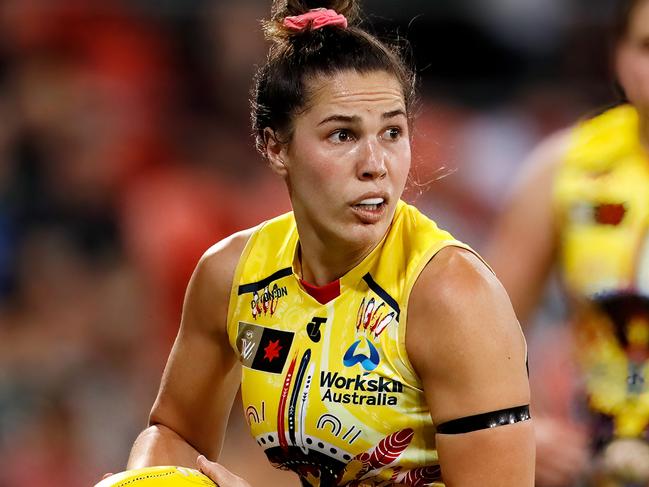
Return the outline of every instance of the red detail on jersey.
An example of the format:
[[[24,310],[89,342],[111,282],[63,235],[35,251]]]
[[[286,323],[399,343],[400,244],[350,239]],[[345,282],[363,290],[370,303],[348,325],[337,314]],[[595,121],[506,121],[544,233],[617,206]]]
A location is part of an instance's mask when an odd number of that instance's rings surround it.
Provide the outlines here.
[[[414,487],[427,487],[433,482],[441,479],[441,468],[437,465],[432,466],[427,466],[415,468],[413,469],[397,475],[392,479],[397,484],[402,483],[402,484]]]
[[[323,286],[315,286],[301,279],[299,279],[305,291],[321,304],[326,304],[340,295],[340,280],[337,280]]]
[[[283,348],[279,343],[280,339],[273,341],[269,341],[268,345],[264,349],[265,354],[264,355],[264,359],[266,359],[271,363],[274,359],[279,357],[280,355],[279,351]]]
[[[288,395],[296,363],[297,355],[295,355],[291,362],[285,378],[278,407],[278,441],[281,447],[285,449],[288,448],[288,442],[286,441],[285,428],[285,414]]]
[[[618,203],[616,204],[610,203],[608,204],[600,204],[595,209],[595,218],[597,223],[601,224],[617,226],[621,223],[626,213],[626,208],[624,204]]]
[[[355,456],[337,475],[337,480],[339,484],[344,477],[348,466],[353,464],[354,461],[360,462],[362,466],[355,474],[355,481],[372,471],[378,472],[395,461],[410,444],[414,436],[414,432],[410,427],[393,433],[385,437],[374,447]],[[356,485],[353,481],[348,485]]]
[[[385,329],[393,320],[395,316],[395,311],[389,311],[384,302],[380,302],[380,304],[376,307],[376,301],[372,296],[366,304],[364,297],[361,303],[357,315],[357,320],[356,329],[359,330],[362,328],[365,330],[369,330],[376,337],[380,336]]]
[[[407,447],[410,443],[414,435],[414,431],[410,428],[406,428],[389,435],[378,443],[370,456],[369,462],[372,468],[377,469],[385,466],[396,460]]]

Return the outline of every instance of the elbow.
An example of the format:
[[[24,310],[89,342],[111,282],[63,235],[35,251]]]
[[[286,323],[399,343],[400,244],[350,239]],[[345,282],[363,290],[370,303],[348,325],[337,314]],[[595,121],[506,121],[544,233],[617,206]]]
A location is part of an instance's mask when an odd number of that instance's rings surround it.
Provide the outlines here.
[[[175,436],[181,436],[172,427],[165,423],[163,419],[152,414],[149,418],[147,427],[145,431],[149,431],[153,434],[158,434],[164,436],[174,435]]]

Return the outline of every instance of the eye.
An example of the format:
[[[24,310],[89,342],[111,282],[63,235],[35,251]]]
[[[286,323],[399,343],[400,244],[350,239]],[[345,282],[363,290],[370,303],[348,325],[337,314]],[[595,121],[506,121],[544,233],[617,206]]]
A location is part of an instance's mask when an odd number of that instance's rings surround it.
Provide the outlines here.
[[[343,143],[348,142],[354,140],[354,137],[351,131],[347,129],[338,129],[329,136],[329,140],[336,143]]]
[[[392,141],[398,140],[401,137],[402,133],[402,129],[398,127],[391,127],[387,129],[386,129],[382,136],[385,140]]]

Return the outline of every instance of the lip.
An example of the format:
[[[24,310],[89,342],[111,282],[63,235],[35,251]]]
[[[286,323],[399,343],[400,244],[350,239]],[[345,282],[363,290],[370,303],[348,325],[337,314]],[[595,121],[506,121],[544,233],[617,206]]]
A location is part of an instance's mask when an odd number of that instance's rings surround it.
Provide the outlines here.
[[[371,192],[363,195],[350,205],[351,209],[360,222],[364,224],[374,224],[380,222],[387,213],[387,211],[389,200],[387,193],[379,192]],[[377,209],[372,210],[357,206],[363,201],[369,199],[373,199],[376,198],[383,198],[383,203],[379,205]]]

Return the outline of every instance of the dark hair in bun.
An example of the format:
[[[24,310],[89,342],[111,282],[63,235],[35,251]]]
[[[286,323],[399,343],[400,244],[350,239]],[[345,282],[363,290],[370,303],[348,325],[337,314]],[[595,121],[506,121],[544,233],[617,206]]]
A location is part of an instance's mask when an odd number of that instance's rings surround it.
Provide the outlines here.
[[[410,67],[404,62],[400,49],[396,46],[387,45],[360,27],[358,0],[274,0],[270,19],[262,23],[266,37],[271,43],[266,63],[257,72],[252,94],[251,107],[252,126],[256,135],[257,147],[263,154],[264,144],[263,130],[268,127],[279,133],[287,140],[291,138],[293,117],[303,109],[308,99],[306,81],[320,75],[333,75],[345,71],[352,70],[362,74],[379,71],[387,72],[394,75],[401,85],[406,107],[409,114],[415,95],[415,76]],[[315,30],[309,29],[294,31],[284,26],[284,18],[291,16],[298,16],[317,8],[331,9],[347,18],[348,28],[332,25]]]
[[[331,9],[347,18],[349,26],[355,26],[359,21],[359,8],[356,0],[332,0],[328,1],[324,0],[278,0],[273,2],[271,13],[271,19],[262,23],[266,37],[270,42],[275,42],[293,35],[299,35],[303,33],[292,33],[283,26],[283,22],[286,17],[300,15],[317,8]]]

